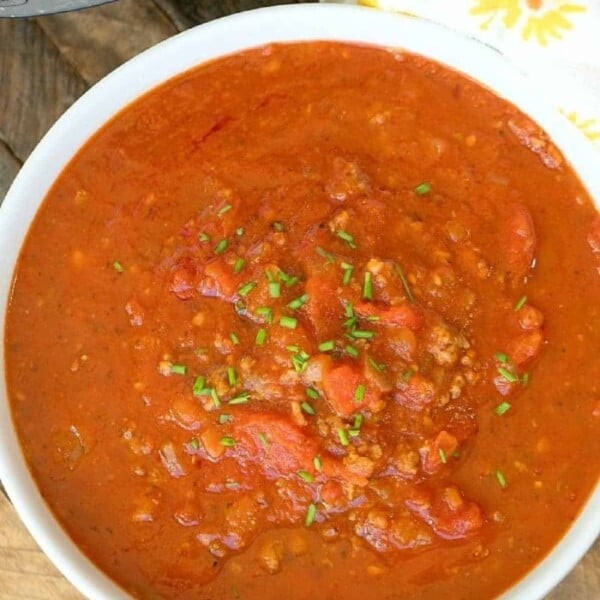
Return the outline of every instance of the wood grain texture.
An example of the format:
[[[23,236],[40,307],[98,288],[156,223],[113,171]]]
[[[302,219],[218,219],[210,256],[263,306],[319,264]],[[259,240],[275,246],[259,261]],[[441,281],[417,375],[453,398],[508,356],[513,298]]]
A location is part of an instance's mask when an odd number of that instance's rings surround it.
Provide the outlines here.
[[[34,20],[20,20],[0,19],[0,72],[2,80],[0,98],[0,136],[18,159],[23,160],[27,157],[35,145],[50,126],[86,89],[87,85],[81,76],[64,60],[57,48],[48,38]]]
[[[20,169],[21,163],[6,144],[0,141],[0,206],[14,178]],[[0,483],[0,491],[2,489]]]
[[[90,85],[133,55],[180,30],[231,13],[258,7],[297,2],[302,0],[122,0],[109,5],[81,12],[23,21],[0,20],[0,203],[24,159],[52,123]],[[61,576],[41,551],[23,526],[7,499],[0,492],[0,600],[79,600],[83,597]],[[595,600],[600,597],[600,541],[593,548],[566,579],[545,600]]]
[[[598,600],[600,597],[600,539],[594,545],[572,571],[551,593],[547,595],[546,600]]]
[[[84,11],[59,14],[39,19],[37,23],[60,51],[63,59],[72,65],[85,81],[91,85],[124,62],[137,54],[178,32],[174,24],[152,0],[120,0],[119,2]]]
[[[0,598],[7,600],[79,600],[84,597],[76,591],[48,560],[31,537],[19,520],[12,506],[4,496],[0,495]]]

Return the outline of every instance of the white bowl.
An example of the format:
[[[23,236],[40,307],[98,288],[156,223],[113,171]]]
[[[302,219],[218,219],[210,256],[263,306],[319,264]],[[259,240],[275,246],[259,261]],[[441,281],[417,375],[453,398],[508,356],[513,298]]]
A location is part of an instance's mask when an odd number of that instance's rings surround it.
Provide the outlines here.
[[[0,315],[4,315],[10,295],[13,272],[21,246],[34,216],[55,178],[89,137],[118,111],[145,92],[168,79],[209,59],[267,43],[306,40],[337,40],[403,48],[433,59],[470,76],[517,106],[535,120],[550,136],[566,157],[595,201],[600,207],[600,173],[597,156],[589,144],[553,107],[549,106],[522,73],[494,50],[479,42],[423,20],[350,6],[306,4],[256,10],[221,19],[185,32],[159,44],[126,63],[93,87],[58,120],[31,154],[12,186],[0,210]],[[48,557],[83,594],[94,600],[118,600],[129,596],[87,559],[62,529],[45,504],[27,467],[12,423],[5,383],[0,385],[0,477],[22,520]],[[578,518],[558,545],[536,568],[503,595],[504,600],[541,598],[562,579],[584,554],[600,533],[600,489],[598,485]],[[4,345],[0,342],[0,370],[4,364]]]

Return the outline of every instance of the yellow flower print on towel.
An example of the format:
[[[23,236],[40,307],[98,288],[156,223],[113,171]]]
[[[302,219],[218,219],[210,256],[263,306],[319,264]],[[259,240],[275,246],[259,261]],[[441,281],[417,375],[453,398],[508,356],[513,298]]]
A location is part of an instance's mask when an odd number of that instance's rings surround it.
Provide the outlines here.
[[[597,119],[591,118],[588,119],[582,118],[575,112],[568,113],[565,111],[561,111],[573,125],[574,125],[590,140],[596,143],[600,143],[600,123]]]
[[[476,16],[487,16],[486,20],[480,25],[481,29],[488,29],[491,23],[497,18],[501,18],[504,25],[508,30],[518,25],[522,38],[526,41],[533,39],[542,46],[547,46],[552,39],[562,39],[563,33],[573,29],[573,23],[570,17],[574,14],[582,13],[587,10],[584,5],[563,0],[475,0],[475,6],[468,12]]]

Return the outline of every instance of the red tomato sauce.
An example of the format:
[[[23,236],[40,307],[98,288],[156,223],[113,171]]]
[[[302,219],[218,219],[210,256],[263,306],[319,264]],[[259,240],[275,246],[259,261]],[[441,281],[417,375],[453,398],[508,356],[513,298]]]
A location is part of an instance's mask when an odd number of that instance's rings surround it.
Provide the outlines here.
[[[135,597],[195,599],[416,598],[487,598],[497,595],[535,566],[566,532],[597,482],[600,460],[598,385],[600,235],[598,214],[584,188],[544,132],[511,105],[462,76],[428,60],[402,52],[334,43],[305,43],[259,48],[211,62],[164,84],[126,108],[92,138],[61,174],[40,210],[22,250],[7,318],[7,377],[15,423],[31,469],[45,499],[72,538],[96,564]]]

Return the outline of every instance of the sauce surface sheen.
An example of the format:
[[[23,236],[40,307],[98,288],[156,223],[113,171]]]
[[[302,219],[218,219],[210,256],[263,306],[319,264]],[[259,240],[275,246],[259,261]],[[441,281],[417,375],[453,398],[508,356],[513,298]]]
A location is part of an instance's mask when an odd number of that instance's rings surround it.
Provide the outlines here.
[[[489,598],[506,589],[540,561],[570,526],[596,483],[599,470],[600,220],[586,191],[544,133],[514,107],[468,79],[426,59],[401,52],[335,43],[304,43],[258,48],[211,62],[166,83],[126,108],[93,137],[61,174],[35,220],[21,254],[7,318],[7,379],[15,422],[29,465],[46,501],[73,539],[96,564],[136,597],[196,599],[413,598]]]

